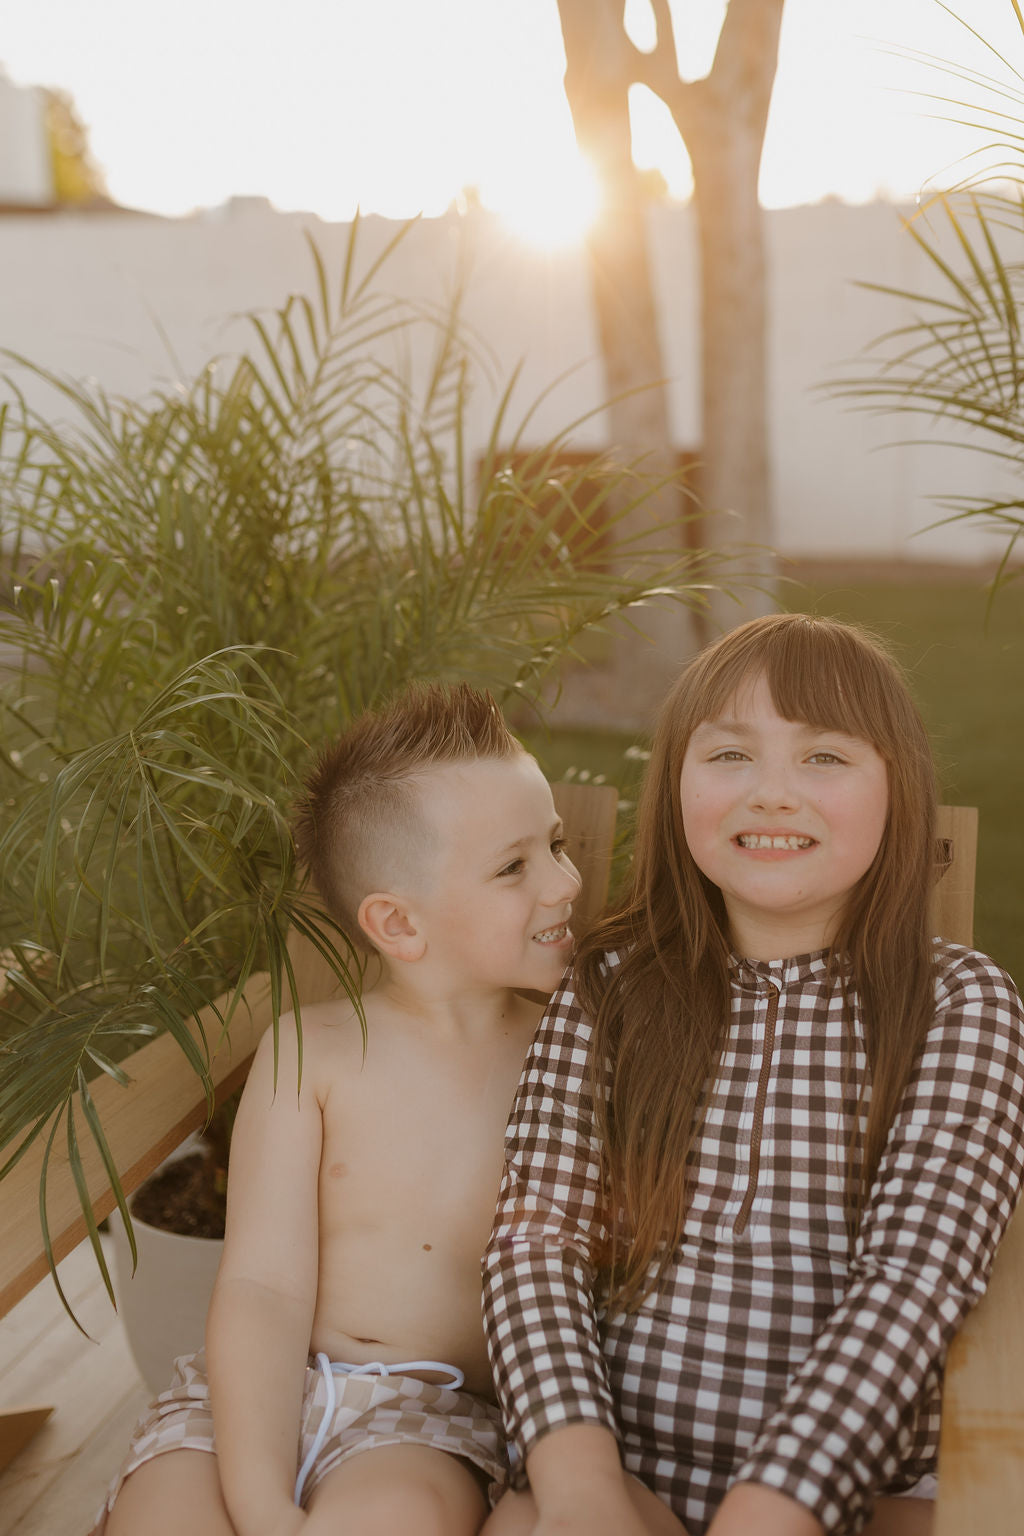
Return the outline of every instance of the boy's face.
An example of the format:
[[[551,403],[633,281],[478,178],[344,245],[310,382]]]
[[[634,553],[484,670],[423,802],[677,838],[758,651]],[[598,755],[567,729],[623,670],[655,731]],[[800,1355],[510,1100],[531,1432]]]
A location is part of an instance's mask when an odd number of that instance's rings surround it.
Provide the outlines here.
[[[505,759],[483,759],[439,767],[423,777],[418,790],[431,850],[424,879],[417,881],[413,901],[418,928],[427,940],[427,957],[455,990],[524,988],[548,993],[556,987],[571,955],[572,937],[568,924],[581,881],[564,850],[561,821],[554,808],[550,788],[535,761],[524,753]]]

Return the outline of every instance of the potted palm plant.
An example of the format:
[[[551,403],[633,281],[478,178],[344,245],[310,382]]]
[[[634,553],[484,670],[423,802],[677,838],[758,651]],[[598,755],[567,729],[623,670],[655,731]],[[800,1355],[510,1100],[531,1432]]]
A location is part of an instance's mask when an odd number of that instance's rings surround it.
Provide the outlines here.
[[[411,677],[462,677],[490,687],[501,701],[537,701],[542,682],[583,632],[659,592],[702,603],[710,559],[698,552],[635,554],[614,529],[650,491],[636,475],[559,464],[567,433],[525,453],[504,393],[478,473],[466,465],[466,402],[474,367],[454,314],[427,315],[382,289],[390,246],[362,268],[354,229],[340,274],[330,274],[313,246],[311,290],[250,321],[250,345],[235,357],[214,359],[191,381],[138,402],[34,370],[61,399],[60,420],[30,410],[13,385],[0,415],[0,538],[6,573],[0,592],[0,952],[0,1180],[38,1139],[66,1138],[74,1174],[83,1138],[104,1155],[128,1234],[131,1216],[88,1086],[100,1073],[121,1081],[132,1050],[158,1032],[170,1033],[202,1078],[206,1064],[190,1025],[217,998],[223,1030],[255,971],[270,972],[276,1029],[289,971],[287,933],[297,926],[330,960],[341,982],[356,991],[346,939],[312,908],[295,875],[288,811],[312,746]],[[410,385],[401,357],[425,328],[434,360],[418,389]],[[110,1289],[91,1211],[85,1219]]]

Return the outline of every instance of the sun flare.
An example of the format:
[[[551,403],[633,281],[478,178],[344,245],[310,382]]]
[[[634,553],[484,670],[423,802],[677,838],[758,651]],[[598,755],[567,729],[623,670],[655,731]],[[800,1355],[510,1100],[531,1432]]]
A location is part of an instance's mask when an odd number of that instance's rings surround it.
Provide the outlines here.
[[[577,155],[570,161],[562,159],[538,178],[508,180],[484,192],[485,200],[500,216],[508,228],[523,241],[539,249],[552,251],[581,244],[598,212],[601,194],[597,176],[585,160]]]

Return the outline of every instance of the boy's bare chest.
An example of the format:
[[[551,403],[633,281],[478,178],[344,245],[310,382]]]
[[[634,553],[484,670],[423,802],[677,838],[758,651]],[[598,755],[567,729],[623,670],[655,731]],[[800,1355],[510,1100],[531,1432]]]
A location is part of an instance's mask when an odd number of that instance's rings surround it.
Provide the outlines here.
[[[475,1245],[480,1230],[488,1231],[502,1166],[504,1132],[528,1039],[498,1041],[493,1050],[460,1053],[379,1048],[375,1053],[372,1038],[361,1071],[347,1076],[330,1095],[324,1111],[324,1135],[320,1183],[321,1222],[328,1227],[382,1231],[443,1227],[450,1243],[461,1232]]]

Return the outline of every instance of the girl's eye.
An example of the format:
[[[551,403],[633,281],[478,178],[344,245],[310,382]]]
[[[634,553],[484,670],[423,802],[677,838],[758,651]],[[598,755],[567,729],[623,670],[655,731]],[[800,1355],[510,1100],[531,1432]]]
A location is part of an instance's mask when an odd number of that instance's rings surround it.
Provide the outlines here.
[[[517,858],[498,871],[498,878],[502,878],[517,875],[525,868],[525,861],[521,858]]]
[[[809,761],[813,763],[840,764],[846,761],[840,755],[832,751],[823,749],[811,755]]]
[[[552,854],[557,858],[564,856],[567,852],[568,844],[565,838],[561,837],[553,840],[550,846]]]
[[[726,762],[743,761],[747,760],[747,754],[737,749],[728,749],[715,754],[711,760],[717,762]]]

